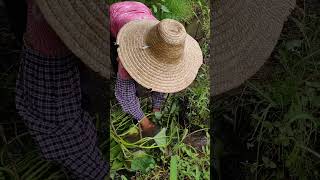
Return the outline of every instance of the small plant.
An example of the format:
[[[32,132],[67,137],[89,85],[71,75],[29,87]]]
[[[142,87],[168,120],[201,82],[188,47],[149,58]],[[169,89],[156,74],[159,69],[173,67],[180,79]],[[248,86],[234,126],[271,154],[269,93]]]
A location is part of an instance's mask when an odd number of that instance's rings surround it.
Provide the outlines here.
[[[203,145],[204,150],[200,152],[189,145],[185,144],[184,139],[193,133],[188,133],[188,129],[182,129],[177,122],[177,118],[179,115],[175,96],[168,96],[167,104],[161,114],[151,114],[150,116],[160,124],[162,124],[163,129],[154,137],[143,138],[134,142],[128,142],[126,137],[136,133],[136,129],[135,125],[131,125],[132,121],[131,117],[122,112],[120,107],[117,105],[113,106],[112,115],[112,125],[111,134],[112,138],[111,145],[113,147],[111,150],[112,174],[113,177],[124,175],[126,174],[119,174],[120,171],[125,170],[128,172],[136,172],[135,178],[140,179],[148,179],[155,176],[164,177],[168,175],[173,176],[169,171],[174,169],[173,167],[176,162],[179,168],[175,171],[177,178],[186,177],[194,178],[200,177],[206,179],[209,173],[209,137],[207,133],[207,144]],[[147,101],[150,99],[145,99],[142,101],[143,109],[147,109]],[[190,167],[194,167],[196,163],[198,168],[194,169],[190,172]],[[208,128],[197,130],[207,132]],[[167,166],[171,170],[164,170]],[[169,157],[176,157],[173,160]],[[203,171],[198,171],[200,167]]]
[[[161,0],[159,1],[155,1],[151,3],[150,4],[154,13],[159,19],[163,19],[167,18],[174,19],[179,21],[188,22],[193,16],[193,14],[191,13],[193,10],[192,1],[188,0]]]
[[[66,174],[58,167],[54,164],[41,158],[38,151],[29,149],[29,152],[26,152],[22,155],[16,155],[10,152],[8,148],[12,148],[16,145],[14,144],[19,142],[15,139],[1,149],[1,155],[0,179],[6,180],[27,179],[33,179],[38,180],[42,179],[45,180],[49,180],[60,179],[66,177]]]

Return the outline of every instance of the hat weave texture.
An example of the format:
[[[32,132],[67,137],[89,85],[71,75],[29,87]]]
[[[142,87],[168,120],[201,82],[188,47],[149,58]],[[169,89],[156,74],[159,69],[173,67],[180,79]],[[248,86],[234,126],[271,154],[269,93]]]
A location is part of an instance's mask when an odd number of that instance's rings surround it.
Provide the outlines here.
[[[284,22],[296,4],[295,0],[213,0],[211,6],[211,47],[210,74],[211,88],[210,86],[211,95],[217,95],[232,89],[240,85],[246,80],[256,73],[259,69],[269,57],[275,46],[282,30]]]
[[[120,60],[123,66],[133,79],[146,88],[154,91],[166,93],[172,93],[180,91],[189,86],[195,79],[199,69],[203,62],[203,57],[201,49],[197,41],[188,35],[183,25],[177,21],[170,19],[165,19],[161,21],[155,20],[135,20],[128,23],[122,27],[117,37],[117,42],[119,46],[118,53]]]

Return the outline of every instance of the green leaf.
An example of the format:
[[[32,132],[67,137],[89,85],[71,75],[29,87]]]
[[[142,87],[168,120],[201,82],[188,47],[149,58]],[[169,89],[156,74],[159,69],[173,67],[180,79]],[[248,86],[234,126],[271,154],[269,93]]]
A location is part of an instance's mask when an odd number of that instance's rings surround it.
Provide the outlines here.
[[[110,158],[111,160],[116,159],[120,152],[121,152],[121,148],[120,145],[115,145],[117,146],[113,146],[110,151]]]
[[[168,8],[166,6],[162,5],[161,6],[161,10],[164,12],[169,13],[170,12]]]
[[[141,171],[142,173],[146,173],[155,167],[156,162],[155,161],[152,157],[148,155],[144,152],[143,151],[139,151],[134,153],[134,157],[132,161],[131,162],[131,169],[135,171]]]
[[[291,117],[289,121],[289,125],[290,124],[297,120],[305,120],[310,119],[308,120],[313,120],[315,119],[311,114],[302,112],[303,113],[298,113]]]
[[[138,135],[139,133],[139,129],[136,127],[138,126],[134,126],[132,127],[128,130],[128,134],[129,136],[132,135]]]
[[[156,6],[156,4],[155,6],[153,3],[152,8],[155,14],[156,12],[157,14],[158,10]]]
[[[277,167],[276,164],[267,157],[264,156],[263,155],[262,160],[264,163],[265,167],[270,168],[276,168]]]
[[[121,180],[127,180],[127,178],[123,175],[121,175]]]
[[[250,172],[253,173],[257,170],[258,164],[257,166],[257,162],[253,163],[250,167]]]
[[[278,128],[282,127],[281,126],[281,123],[278,121],[277,121],[273,123],[273,127],[274,126]]]
[[[270,161],[270,168],[276,168],[277,167],[275,163],[272,161]]]
[[[177,155],[175,155],[171,157],[170,164],[170,180],[177,180],[178,178],[178,168],[177,163],[178,159]]]
[[[158,120],[160,120],[162,116],[162,113],[160,112],[155,112],[155,118]]]
[[[182,142],[186,137],[188,134],[188,129],[184,129],[183,135],[181,139]]]
[[[270,130],[273,128],[273,127],[272,123],[268,121],[264,121],[263,124],[264,127]]]
[[[122,134],[119,135],[120,137],[125,136],[132,136],[139,135],[139,130],[137,126],[134,125],[131,127],[126,131]]]
[[[119,161],[121,160],[114,160],[112,164],[112,168],[111,166],[112,170],[116,170],[122,168],[124,164],[124,161],[123,160]]]
[[[176,111],[177,105],[175,101],[172,105],[170,112],[170,114],[172,114]]]
[[[188,147],[184,145],[181,149],[190,157],[192,158],[192,157],[196,156]]]
[[[144,151],[140,150],[139,150],[135,152],[134,151],[133,156],[134,158],[143,157],[146,155],[147,155]]]
[[[158,146],[165,146],[167,142],[166,132],[166,128],[162,128],[162,129],[154,138],[155,141]]]

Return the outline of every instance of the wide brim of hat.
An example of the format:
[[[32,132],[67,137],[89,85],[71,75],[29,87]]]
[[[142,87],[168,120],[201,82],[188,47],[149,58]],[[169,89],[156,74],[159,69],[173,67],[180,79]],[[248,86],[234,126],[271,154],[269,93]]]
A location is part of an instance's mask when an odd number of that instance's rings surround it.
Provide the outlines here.
[[[168,64],[158,59],[151,53],[150,48],[142,49],[142,47],[146,45],[145,40],[147,33],[160,22],[156,20],[136,20],[128,23],[122,27],[117,36],[118,54],[121,62],[123,66],[132,78],[138,83],[144,87],[153,91],[165,93],[172,93],[180,91],[186,88],[193,82],[197,75],[199,69],[203,62],[203,57],[201,49],[197,41],[193,39],[190,35],[187,35],[185,46],[183,59],[176,64]]]
[[[264,64],[271,54],[280,36],[284,22],[289,14],[291,9],[295,7],[295,0],[229,0],[227,1],[217,0],[212,2],[211,9],[211,35],[212,35],[210,47],[211,56],[210,67],[211,95],[218,95],[241,85],[244,81],[248,79],[258,71],[260,67]]]
[[[83,0],[35,0],[35,1],[48,23],[69,49],[85,64],[90,67],[93,71],[97,72],[102,76],[106,78],[110,78],[111,69],[110,56],[110,39],[108,11],[107,5],[105,1],[95,0],[91,1]]]

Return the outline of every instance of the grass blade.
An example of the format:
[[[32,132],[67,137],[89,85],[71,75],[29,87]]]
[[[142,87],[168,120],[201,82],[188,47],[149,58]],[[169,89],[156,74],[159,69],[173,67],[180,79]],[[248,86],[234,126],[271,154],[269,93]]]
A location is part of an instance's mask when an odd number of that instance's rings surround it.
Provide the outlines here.
[[[177,157],[176,155],[171,157],[170,166],[170,180],[177,180],[178,178],[178,172],[177,161]]]

